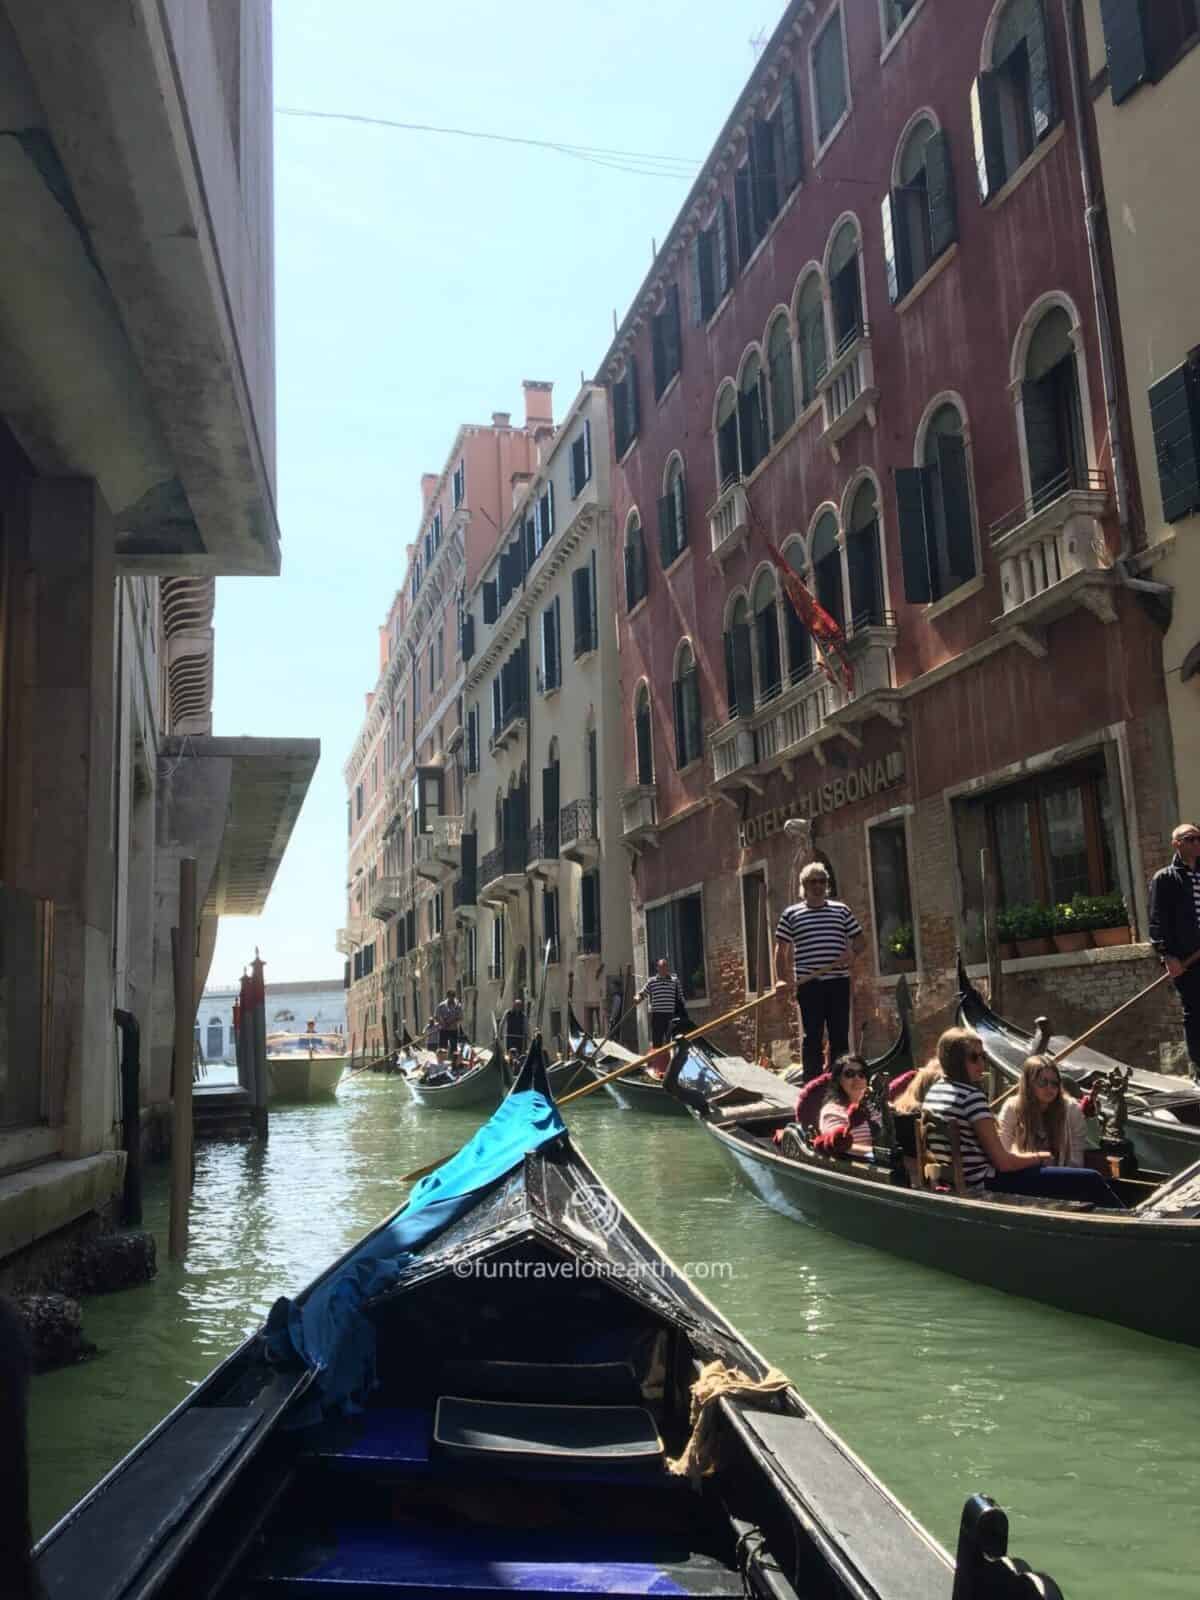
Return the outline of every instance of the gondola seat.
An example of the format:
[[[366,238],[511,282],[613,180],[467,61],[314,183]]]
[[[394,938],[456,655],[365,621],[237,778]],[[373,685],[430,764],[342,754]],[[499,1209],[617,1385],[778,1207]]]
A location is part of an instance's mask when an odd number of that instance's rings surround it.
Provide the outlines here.
[[[434,1448],[451,1455],[498,1459],[552,1458],[572,1462],[641,1462],[661,1458],[664,1447],[651,1414],[642,1406],[554,1405],[442,1396],[437,1400],[433,1436]]]

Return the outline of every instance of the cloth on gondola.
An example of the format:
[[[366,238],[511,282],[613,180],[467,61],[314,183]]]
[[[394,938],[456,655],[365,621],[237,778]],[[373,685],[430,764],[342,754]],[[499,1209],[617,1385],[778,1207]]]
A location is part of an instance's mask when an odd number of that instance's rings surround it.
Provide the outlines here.
[[[281,1365],[297,1357],[317,1373],[319,1400],[325,1410],[357,1411],[375,1382],[375,1328],[363,1309],[366,1302],[397,1285],[414,1262],[415,1254],[476,1204],[481,1192],[511,1172],[528,1154],[562,1135],[566,1129],[554,1103],[536,1088],[514,1090],[462,1150],[418,1183],[407,1206],[363,1241],[359,1248],[301,1302],[279,1298],[266,1319],[267,1357]]]
[[[691,1390],[690,1420],[692,1431],[682,1455],[666,1462],[668,1473],[688,1477],[694,1484],[717,1469],[716,1402],[723,1396],[741,1399],[760,1399],[764,1396],[780,1393],[789,1387],[789,1379],[776,1368],[770,1368],[762,1379],[755,1380],[716,1359],[704,1365]]]

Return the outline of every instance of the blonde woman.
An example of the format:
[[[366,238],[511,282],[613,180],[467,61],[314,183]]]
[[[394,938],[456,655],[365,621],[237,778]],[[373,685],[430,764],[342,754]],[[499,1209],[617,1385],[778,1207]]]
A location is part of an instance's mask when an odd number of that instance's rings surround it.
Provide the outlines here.
[[[908,1084],[893,1103],[892,1108],[895,1113],[903,1115],[911,1115],[920,1111],[930,1090],[943,1076],[941,1065],[936,1058],[932,1058],[926,1065],[916,1071]]]
[[[1000,1138],[1008,1150],[1022,1154],[1045,1148],[1052,1153],[1056,1166],[1082,1167],[1085,1144],[1085,1118],[1077,1102],[1063,1093],[1061,1077],[1057,1066],[1045,1056],[1031,1056],[1023,1064],[1017,1088],[1002,1107],[998,1122]]]

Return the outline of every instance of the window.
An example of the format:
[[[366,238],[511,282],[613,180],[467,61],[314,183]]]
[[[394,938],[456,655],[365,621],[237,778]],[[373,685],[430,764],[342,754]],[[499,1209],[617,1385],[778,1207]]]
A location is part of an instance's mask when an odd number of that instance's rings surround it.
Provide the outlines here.
[[[647,595],[647,572],[644,539],[640,520],[636,512],[631,512],[627,523],[624,548],[625,589],[627,610],[631,611]]]
[[[662,309],[652,318],[652,349],[655,398],[660,398],[667,387],[680,370],[681,358],[681,333],[678,284],[671,283],[667,288]]]
[[[480,769],[479,706],[473,706],[468,710],[466,733],[466,769],[469,774],[477,774]]]
[[[477,955],[477,930],[475,926],[468,923],[465,930],[465,966],[464,978],[465,986],[469,988],[476,988],[478,980]]]
[[[779,100],[768,118],[753,118],[746,128],[747,158],[735,175],[735,208],[740,266],[744,267],[757,246],[765,236],[788,195],[800,181],[803,163],[800,130],[799,105],[794,79],[789,76],[783,81]]]
[[[462,505],[465,499],[465,463],[460,461],[454,471],[452,483],[452,501],[455,509]],[[440,516],[439,518],[439,540],[440,538]]]
[[[717,445],[719,487],[723,489],[740,477],[738,445],[738,396],[732,383],[726,383],[720,391],[715,418],[715,433]]]
[[[600,879],[598,869],[593,869],[583,873],[581,880],[579,950],[581,954],[594,955],[601,953]]]
[[[865,480],[856,491],[851,506],[846,542],[850,597],[851,629],[855,631],[870,626],[880,626],[886,621],[885,616],[877,498],[873,481]]]
[[[1189,359],[1151,387],[1149,394],[1150,412],[1163,508],[1164,521],[1174,522],[1200,509],[1200,352],[1195,352]]]
[[[443,531],[442,514],[440,510],[435,510],[431,523],[430,531],[433,551],[435,551],[440,547]]]
[[[220,1060],[224,1051],[224,1031],[222,1022],[219,1017],[212,1017],[207,1025],[205,1049],[204,1053],[207,1060],[212,1061]]]
[[[560,962],[560,930],[558,889],[543,889],[542,902],[543,948],[549,943],[549,962],[554,963]]]
[[[364,794],[363,783],[356,784],[355,796],[356,820],[361,820],[363,814],[364,800]]]
[[[881,0],[882,10],[883,34],[885,41],[891,39],[906,19],[916,8],[921,0]]]
[[[492,923],[492,937],[491,942],[492,956],[488,977],[494,981],[502,981],[504,976],[505,952],[504,929],[502,915],[494,912]]]
[[[1043,0],[1009,0],[999,18],[992,42],[991,69],[983,72],[971,88],[971,115],[980,200],[986,202],[1007,182],[1058,121],[1052,59]]]
[[[841,626],[845,627],[845,612],[840,551],[838,545],[838,526],[836,516],[828,510],[819,519],[813,531],[811,546],[814,582],[817,600]]]
[[[1049,309],[1039,321],[1030,340],[1021,387],[1021,406],[1028,465],[1030,493],[1035,510],[1045,505],[1069,489],[1085,486],[1088,466],[1071,317],[1060,305]]]
[[[702,752],[702,730],[698,672],[691,646],[685,641],[680,647],[677,656],[676,669],[672,685],[677,767],[681,769],[700,759]]]
[[[728,202],[722,197],[708,227],[699,231],[692,240],[690,255],[692,322],[697,325],[707,322],[728,292],[732,278],[731,246]]]
[[[733,605],[727,630],[723,640],[724,648],[728,713],[731,719],[741,716],[750,716],[754,708],[754,686],[751,630],[748,605],[744,596],[738,596]]]
[[[543,693],[548,693],[559,688],[562,682],[561,657],[560,602],[556,596],[551,605],[543,610],[541,617],[541,653],[540,686]]]
[[[574,655],[576,659],[597,648],[598,640],[596,606],[596,592],[593,555],[592,562],[572,572],[572,587],[574,634]]]
[[[648,686],[644,683],[639,686],[635,704],[635,736],[636,782],[640,785],[653,785],[654,781],[651,705]]]
[[[679,457],[674,457],[668,469],[664,493],[658,503],[660,560],[664,569],[670,566],[687,546],[686,501],[683,467]]]
[[[753,871],[741,875],[746,994],[755,994],[772,986],[772,947],[767,921],[765,872]]]
[[[437,679],[440,682],[444,675],[445,667],[445,657],[444,620],[436,637]]]
[[[890,300],[894,303],[903,298],[957,238],[956,209],[947,135],[936,130],[929,119],[921,119],[906,140],[897,164],[897,186],[883,199],[882,214],[884,251]]]
[[[776,587],[773,571],[763,570],[755,582],[752,599],[754,618],[755,653],[758,676],[758,696],[760,701],[774,697],[781,689],[781,664]]]
[[[612,386],[612,397],[615,453],[618,461],[623,457],[638,435],[640,423],[636,357],[629,355],[624,373]]]
[[[428,687],[432,694],[436,680],[436,649],[435,642],[431,641],[429,646],[428,657]]]
[[[848,102],[846,65],[840,6],[833,13],[813,44],[811,54],[815,129],[818,148],[826,143],[846,111]]]
[[[833,326],[835,355],[841,356],[863,331],[863,310],[859,260],[859,241],[856,223],[847,220],[838,230],[831,247],[829,262],[829,279]]]
[[[915,970],[915,945],[914,922],[909,880],[905,823],[902,818],[872,826],[869,831],[869,845],[875,932],[879,973],[884,976]]]
[[[439,890],[430,898],[430,913],[431,933],[435,938],[443,932],[444,905],[444,891]]]
[[[765,385],[760,358],[754,353],[746,360],[738,392],[738,428],[742,477],[750,476],[765,457],[768,447],[766,419]]]
[[[590,480],[592,475],[592,461],[590,427],[590,419],[585,419],[580,432],[572,442],[570,453],[570,490],[572,498],[576,497]]]
[[[807,676],[812,670],[812,641],[809,633],[786,595],[780,600],[784,613],[788,660],[789,682],[793,684]],[[783,552],[786,563],[803,581],[806,571],[802,544],[796,539]]]
[[[689,1000],[704,1000],[707,996],[702,894],[696,891],[647,909],[646,922],[649,962],[651,969],[658,959],[665,957],[671,969],[678,975],[685,998]]]
[[[537,502],[535,524],[535,554],[539,554],[551,540],[555,530],[553,483],[548,483]]]
[[[1200,11],[1195,0],[1150,0],[1149,4],[1132,3],[1128,0],[1102,0],[1101,6],[1113,102],[1120,105],[1144,81],[1158,81],[1197,40],[1200,33]]]
[[[940,599],[973,577],[976,571],[974,528],[962,418],[956,406],[950,402],[936,409],[925,430],[922,467],[895,471],[900,541],[906,598],[913,604]]]
[[[771,440],[772,444],[776,443],[795,421],[795,397],[790,330],[786,313],[780,313],[771,325],[768,340]]]
[[[796,304],[797,338],[800,360],[802,406],[806,408],[816,399],[817,387],[828,366],[824,301],[820,276],[814,271],[805,280]]]

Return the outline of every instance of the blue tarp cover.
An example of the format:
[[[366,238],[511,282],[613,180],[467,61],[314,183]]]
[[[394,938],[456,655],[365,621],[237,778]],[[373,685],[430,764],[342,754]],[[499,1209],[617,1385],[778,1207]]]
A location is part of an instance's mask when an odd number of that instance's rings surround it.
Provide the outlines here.
[[[271,1308],[266,1327],[269,1358],[282,1363],[296,1356],[318,1373],[317,1387],[324,1410],[356,1411],[375,1382],[376,1329],[362,1308],[367,1301],[387,1291],[402,1279],[418,1252],[476,1204],[482,1192],[513,1170],[530,1153],[566,1131],[554,1102],[535,1089],[510,1092],[492,1117],[456,1155],[418,1183],[407,1206],[389,1224],[363,1241],[360,1247],[335,1271],[298,1302],[283,1297]]]

